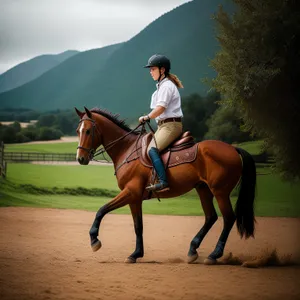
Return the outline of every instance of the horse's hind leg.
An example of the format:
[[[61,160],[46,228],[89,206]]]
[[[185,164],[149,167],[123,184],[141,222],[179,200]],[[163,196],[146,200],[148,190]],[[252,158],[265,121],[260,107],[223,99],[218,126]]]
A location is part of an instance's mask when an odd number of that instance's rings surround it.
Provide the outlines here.
[[[208,257],[205,261],[205,264],[215,264],[217,259],[223,256],[224,249],[229,235],[233,225],[234,225],[235,219],[235,215],[232,208],[229,195],[215,195],[216,198],[221,212],[223,216],[223,229],[216,246],[214,250]]]
[[[205,222],[203,226],[193,239],[191,242],[189,251],[188,252],[188,263],[191,263],[195,261],[198,257],[197,249],[198,249],[203,239],[207,233],[211,228],[218,218],[218,217],[213,204],[213,195],[207,185],[203,183],[203,184],[198,186],[196,189],[197,192],[200,197],[201,202],[205,215]]]
[[[131,203],[130,206],[131,211],[133,219],[135,232],[136,236],[136,246],[135,250],[125,261],[125,262],[130,263],[135,263],[137,258],[139,258],[144,256],[143,235],[143,228],[142,207],[142,201],[138,201],[140,202]]]

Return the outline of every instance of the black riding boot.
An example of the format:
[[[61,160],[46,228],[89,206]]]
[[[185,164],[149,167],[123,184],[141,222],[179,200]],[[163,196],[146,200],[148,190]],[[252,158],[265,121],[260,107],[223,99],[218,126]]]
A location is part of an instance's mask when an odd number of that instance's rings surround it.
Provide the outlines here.
[[[165,168],[159,153],[158,149],[154,147],[152,147],[149,151],[149,156],[153,164],[155,170],[158,176],[159,180],[159,182],[153,185],[151,185],[147,187],[146,188],[147,191],[158,191],[167,188],[168,186],[167,178]]]

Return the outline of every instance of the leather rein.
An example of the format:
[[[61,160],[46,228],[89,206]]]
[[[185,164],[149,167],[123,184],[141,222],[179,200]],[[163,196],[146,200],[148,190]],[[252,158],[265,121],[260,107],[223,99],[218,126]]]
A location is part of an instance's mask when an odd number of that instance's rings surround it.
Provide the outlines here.
[[[101,132],[97,126],[96,121],[90,118],[84,118],[79,121],[79,125],[80,124],[84,121],[88,121],[92,122],[92,139],[91,148],[86,148],[82,146],[78,146],[77,149],[81,149],[87,152],[88,152],[88,156],[89,160],[98,161],[96,162],[101,162],[100,160],[96,160],[94,157],[98,156],[102,154],[104,159],[107,161],[109,161],[105,158],[104,153],[108,150],[113,147],[116,143],[120,141],[126,137],[130,134],[134,132],[141,126],[142,126],[139,136],[137,140],[138,141],[141,136],[145,131],[145,123],[147,122],[148,126],[149,126],[150,130],[154,132],[151,126],[149,121],[144,122],[135,127],[135,128],[119,138],[111,142],[99,149],[98,150],[94,149],[93,144],[94,146],[95,131],[97,131],[97,134],[101,135]],[[125,163],[129,162],[128,159],[137,149],[130,153],[124,161],[117,168],[116,166],[115,174],[119,168]]]

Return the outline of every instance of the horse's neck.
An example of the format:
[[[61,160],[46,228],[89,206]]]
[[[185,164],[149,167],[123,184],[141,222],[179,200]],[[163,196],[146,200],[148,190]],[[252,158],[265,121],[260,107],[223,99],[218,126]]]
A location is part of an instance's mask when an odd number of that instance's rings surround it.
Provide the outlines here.
[[[103,145],[106,150],[107,153],[115,164],[119,161],[126,150],[126,149],[130,148],[137,138],[137,136],[133,134],[128,134],[128,132],[117,125],[111,122],[108,126],[104,126],[103,135]]]

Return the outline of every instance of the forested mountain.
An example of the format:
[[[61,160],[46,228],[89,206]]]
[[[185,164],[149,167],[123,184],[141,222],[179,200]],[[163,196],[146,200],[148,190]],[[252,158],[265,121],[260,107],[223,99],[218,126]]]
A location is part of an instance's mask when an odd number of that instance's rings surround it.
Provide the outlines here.
[[[215,37],[215,24],[211,17],[218,9],[218,5],[223,2],[226,9],[227,0],[194,0],[178,7],[162,16],[150,24],[139,33],[128,41],[123,43],[81,53],[67,60],[30,83],[8,92],[0,94],[0,107],[21,107],[41,110],[68,109],[77,106],[80,110],[84,105],[90,108],[95,106],[107,109],[124,117],[131,117],[149,111],[149,99],[155,88],[155,83],[149,75],[149,71],[143,68],[150,56],[155,53],[162,53],[168,56],[172,62],[171,72],[175,73],[183,82],[184,88],[181,92],[183,97],[192,93],[205,94],[209,87],[202,83],[201,79],[215,76],[214,72],[210,65],[210,61],[218,49],[218,43]]]
[[[11,90],[35,79],[41,75],[64,61],[79,52],[74,50],[69,50],[59,54],[51,54],[38,56],[19,64],[0,75],[0,93],[6,91]]]

